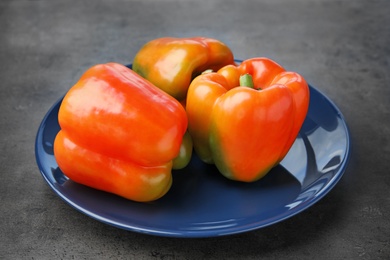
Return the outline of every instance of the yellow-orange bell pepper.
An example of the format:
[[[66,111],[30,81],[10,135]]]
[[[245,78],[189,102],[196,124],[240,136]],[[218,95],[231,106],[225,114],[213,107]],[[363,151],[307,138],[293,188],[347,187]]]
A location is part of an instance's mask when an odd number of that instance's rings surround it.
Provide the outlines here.
[[[125,66],[115,63],[108,63],[94,66],[84,73],[78,82],[68,91],[63,100],[60,107],[58,118],[61,129],[55,138],[54,149],[54,154],[59,167],[67,177],[76,182],[101,190],[113,193],[134,201],[150,201],[158,199],[168,191],[172,182],[171,172],[173,161],[179,154],[183,137],[187,129],[187,117],[184,109],[179,102]]]
[[[165,37],[153,40],[145,44],[137,53],[133,61],[132,68],[137,73],[151,82],[172,96],[181,101],[185,99],[187,91],[191,81],[194,77],[207,69],[217,70],[222,67],[229,64],[234,64],[234,59],[231,50],[223,43],[215,39],[202,37],[180,38]]]
[[[188,91],[186,109],[189,122],[189,131],[192,137],[195,151],[204,162],[214,163],[221,173],[230,179],[246,182],[251,182],[261,178],[283,159],[291,147],[299,132],[307,113],[309,101],[309,88],[303,77],[296,73],[287,71],[274,61],[266,58],[254,58],[242,62],[239,66],[230,65],[222,68],[217,72],[202,74],[193,80]],[[241,75],[244,80],[240,83]],[[245,78],[250,79],[245,83]]]

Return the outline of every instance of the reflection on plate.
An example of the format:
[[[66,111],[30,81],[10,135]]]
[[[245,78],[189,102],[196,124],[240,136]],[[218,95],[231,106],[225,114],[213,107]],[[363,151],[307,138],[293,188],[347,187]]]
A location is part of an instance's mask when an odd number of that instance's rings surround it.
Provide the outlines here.
[[[53,154],[53,141],[59,129],[57,117],[61,100],[55,103],[45,116],[38,130],[35,149],[37,163],[42,175],[49,185],[59,196],[76,209],[95,219],[122,229],[160,236],[179,237],[212,237],[239,233],[261,228],[285,220],[310,207],[327,194],[335,185],[344,173],[350,153],[350,139],[346,122],[337,107],[326,97],[310,85],[311,99],[308,114],[300,133],[285,159],[264,178],[254,183],[239,183],[228,180],[221,176],[214,166],[204,164],[195,155],[185,169],[173,172],[173,184],[171,189],[162,199],[149,203],[137,203],[72,182],[59,169]]]

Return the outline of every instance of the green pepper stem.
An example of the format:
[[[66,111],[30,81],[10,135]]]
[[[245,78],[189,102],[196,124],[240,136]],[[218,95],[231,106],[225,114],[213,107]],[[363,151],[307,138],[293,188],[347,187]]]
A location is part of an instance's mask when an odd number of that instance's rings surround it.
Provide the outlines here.
[[[254,88],[254,85],[252,76],[249,74],[243,74],[245,75],[241,75],[239,80],[240,86],[248,87],[250,88]]]

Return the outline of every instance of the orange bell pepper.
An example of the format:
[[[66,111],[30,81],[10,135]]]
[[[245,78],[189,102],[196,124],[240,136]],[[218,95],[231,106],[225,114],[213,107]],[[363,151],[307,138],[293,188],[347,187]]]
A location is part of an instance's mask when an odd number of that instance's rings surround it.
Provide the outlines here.
[[[108,63],[94,66],[84,73],[80,79],[66,94],[61,104],[58,116],[59,124],[61,128],[55,139],[54,148],[54,154],[59,167],[65,175],[75,182],[101,190],[113,193],[134,201],[150,201],[158,199],[168,191],[172,182],[171,172],[173,161],[179,154],[183,137],[187,129],[187,117],[184,109],[179,102],[147,81],[125,66],[115,63]]]
[[[296,73],[287,71],[275,62],[266,58],[254,58],[242,62],[239,66],[230,65],[222,68],[217,72],[202,74],[193,80],[188,91],[186,109],[189,122],[188,128],[192,137],[195,151],[202,160],[207,163],[214,163],[220,172],[229,179],[247,182],[258,180],[264,176],[285,157],[297,136],[307,113],[309,102],[309,88],[303,77]]]
[[[137,53],[133,61],[132,68],[137,73],[151,82],[155,85],[180,101],[185,100],[187,91],[191,81],[194,77],[207,69],[211,69],[216,70],[228,64],[234,64],[234,59],[231,50],[223,43],[217,40],[203,37],[183,38],[175,38],[167,37],[153,40],[145,44]]]

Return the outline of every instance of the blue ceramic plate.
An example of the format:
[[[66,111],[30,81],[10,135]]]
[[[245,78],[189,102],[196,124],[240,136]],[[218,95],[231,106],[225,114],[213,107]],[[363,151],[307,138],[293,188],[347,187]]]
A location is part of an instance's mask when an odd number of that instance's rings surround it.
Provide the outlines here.
[[[313,205],[328,193],[341,178],[346,168],[350,152],[350,138],[346,123],[339,109],[326,97],[314,88],[310,87],[311,100],[307,117],[298,137],[285,159],[264,178],[254,183],[241,183],[230,181],[221,176],[215,167],[202,163],[195,155],[185,169],[173,172],[173,186],[163,198],[151,203],[136,203],[117,196],[80,185],[69,180],[59,169],[53,154],[53,144],[55,136],[60,129],[57,118],[61,100],[55,103],[45,116],[38,130],[36,141],[36,160],[42,175],[52,189],[64,200],[73,207],[96,220],[127,230],[159,236],[176,237],[209,237],[233,234],[258,229],[282,221],[299,213]]]

